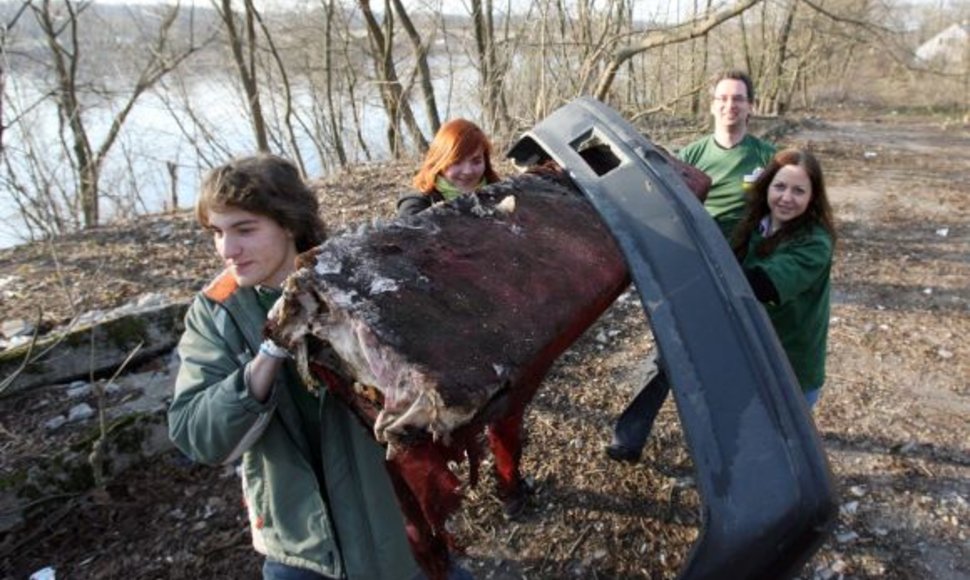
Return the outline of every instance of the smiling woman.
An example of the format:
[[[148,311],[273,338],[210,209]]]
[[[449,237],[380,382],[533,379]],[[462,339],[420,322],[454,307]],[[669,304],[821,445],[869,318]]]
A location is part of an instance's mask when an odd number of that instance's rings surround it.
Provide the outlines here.
[[[498,181],[499,177],[491,163],[491,144],[484,132],[475,124],[468,120],[459,118],[445,123],[436,134],[420,168],[413,180],[413,184],[420,194],[403,196],[398,202],[398,215],[413,215],[426,209],[434,203],[453,199],[464,193],[470,193],[485,185]]]
[[[809,151],[790,149],[778,152],[755,182],[747,213],[737,230],[733,245],[756,297],[764,306],[793,368],[810,408],[817,402],[825,377],[826,349],[830,310],[830,275],[836,236],[833,217],[820,164]]]

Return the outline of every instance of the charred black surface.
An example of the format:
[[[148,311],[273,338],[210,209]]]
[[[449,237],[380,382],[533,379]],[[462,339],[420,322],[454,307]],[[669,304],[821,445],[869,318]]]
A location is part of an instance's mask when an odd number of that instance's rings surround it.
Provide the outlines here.
[[[482,407],[503,384],[516,385],[538,356],[551,362],[567,345],[559,340],[579,323],[585,328],[627,285],[626,269],[614,242],[587,202],[562,180],[528,175],[515,178],[411,217],[365,228],[353,234],[333,238],[322,246],[317,257],[317,279],[353,320],[359,322],[376,345],[393,349],[405,363],[420,369],[433,383],[446,404],[473,410]],[[510,196],[514,198],[514,211],[500,209]]]

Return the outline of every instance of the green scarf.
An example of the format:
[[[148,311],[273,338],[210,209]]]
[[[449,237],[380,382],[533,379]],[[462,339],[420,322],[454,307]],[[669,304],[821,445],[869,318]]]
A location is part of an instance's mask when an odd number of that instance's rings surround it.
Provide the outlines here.
[[[442,196],[447,201],[452,200],[466,192],[459,189],[442,175],[438,175],[435,181],[435,188]],[[487,184],[485,178],[483,177],[480,183],[476,186],[476,190],[486,185]]]

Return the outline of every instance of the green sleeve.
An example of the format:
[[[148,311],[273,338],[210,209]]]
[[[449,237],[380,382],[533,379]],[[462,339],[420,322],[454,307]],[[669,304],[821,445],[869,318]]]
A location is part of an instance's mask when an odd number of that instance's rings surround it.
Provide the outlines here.
[[[703,144],[707,137],[704,137],[693,142],[685,146],[677,152],[677,156],[680,160],[693,166],[696,166],[703,148]]]
[[[254,357],[244,346],[241,336],[227,336],[219,330],[214,317],[228,315],[198,296],[187,312],[185,321],[186,329],[179,343],[178,352],[181,362],[176,381],[174,397],[168,412],[169,434],[176,446],[196,461],[212,464],[224,463],[235,459],[258,438],[269,420],[275,404],[275,388],[269,401],[263,404],[252,397],[247,382],[246,365]]]
[[[820,228],[816,228],[811,234],[797,238],[783,244],[767,258],[758,261],[756,265],[768,275],[776,289],[779,297],[779,304],[785,304],[810,288],[822,277],[827,276],[832,260],[832,239]]]

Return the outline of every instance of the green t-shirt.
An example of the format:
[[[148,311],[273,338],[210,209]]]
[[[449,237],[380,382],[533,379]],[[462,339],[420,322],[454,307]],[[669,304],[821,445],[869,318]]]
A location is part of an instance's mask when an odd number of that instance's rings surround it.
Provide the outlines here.
[[[747,196],[743,188],[743,177],[768,164],[775,153],[775,146],[748,134],[734,147],[726,149],[719,145],[712,134],[686,145],[678,153],[678,157],[685,162],[703,171],[711,178],[712,182],[705,204],[707,211],[717,222],[726,239],[730,240],[731,234],[743,215],[747,201]]]
[[[801,235],[781,243],[768,257],[761,258],[756,255],[755,248],[765,238],[757,231],[752,234],[743,264],[745,269],[760,268],[769,276],[778,293],[779,303],[765,303],[764,305],[803,391],[820,388],[824,382],[826,350],[830,311],[830,274],[833,252],[832,238],[821,226],[813,225]]]

